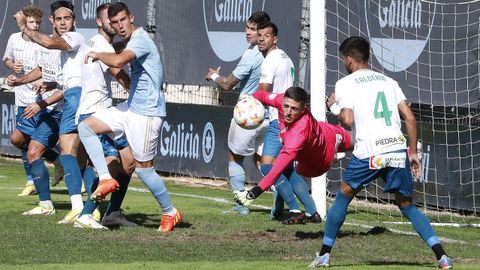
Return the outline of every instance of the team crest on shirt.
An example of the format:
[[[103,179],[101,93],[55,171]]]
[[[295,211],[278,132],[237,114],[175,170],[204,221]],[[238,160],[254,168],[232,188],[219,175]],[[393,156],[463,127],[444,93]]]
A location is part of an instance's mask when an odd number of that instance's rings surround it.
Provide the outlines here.
[[[245,37],[245,26],[250,15],[254,12],[259,11],[264,9],[265,0],[203,0],[203,10],[205,27],[210,45],[217,57],[226,62],[230,62],[240,58],[249,45]]]
[[[413,0],[364,0],[366,25],[373,53],[378,62],[386,69],[393,72],[399,72],[405,70],[415,62],[422,52],[429,38],[435,18],[436,10],[436,0],[431,1]]]

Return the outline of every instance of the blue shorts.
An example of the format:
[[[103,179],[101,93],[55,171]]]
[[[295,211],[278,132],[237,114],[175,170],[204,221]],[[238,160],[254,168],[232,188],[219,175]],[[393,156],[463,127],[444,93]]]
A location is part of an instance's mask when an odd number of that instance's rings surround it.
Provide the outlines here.
[[[264,138],[263,152],[262,155],[265,156],[278,157],[279,154],[283,146],[282,142],[280,141],[279,134],[280,132],[278,120],[274,120],[270,122],[267,132]]]
[[[39,120],[39,124],[35,131],[31,137],[31,139],[36,141],[42,144],[48,148],[52,148],[57,144],[59,136],[59,128],[62,116],[62,112],[45,110],[40,115]]]
[[[359,159],[353,156],[347,168],[344,173],[344,182],[354,189],[361,187],[366,187],[379,176],[383,178],[386,182],[384,189],[385,192],[391,192],[398,191],[405,196],[410,197],[413,195],[413,179],[406,150],[392,151],[391,153],[399,153],[403,158],[402,152],[405,157],[405,167],[392,167],[376,168],[372,169],[370,164],[371,158]]]
[[[119,151],[117,150],[120,150],[129,146],[125,136],[123,136],[120,138],[114,140],[107,134],[100,134],[98,136],[102,144],[103,151],[105,156],[113,156],[118,157],[119,155]],[[79,118],[78,122],[80,123],[94,113],[89,113],[91,114],[83,114],[79,116]]]
[[[39,123],[39,119],[40,115],[42,112],[38,113],[29,119],[24,118],[23,115],[24,111],[27,107],[17,107],[16,120],[16,124],[15,128],[21,132],[22,133],[30,136],[33,134]]]
[[[77,125],[75,121],[76,113],[78,109],[81,95],[82,87],[74,87],[64,90],[64,108],[60,126],[60,135],[62,135],[74,132],[77,130]]]

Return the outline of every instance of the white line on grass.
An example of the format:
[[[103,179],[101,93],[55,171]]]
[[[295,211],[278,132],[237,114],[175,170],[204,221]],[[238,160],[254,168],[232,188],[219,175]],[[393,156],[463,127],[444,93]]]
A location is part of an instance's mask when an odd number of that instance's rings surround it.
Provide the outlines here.
[[[170,192],[170,195],[194,198],[212,201],[225,204],[234,204],[233,202],[222,197],[212,197],[197,195],[190,194],[176,193]],[[443,237],[439,237],[442,242],[450,243],[463,244],[468,244],[468,242],[461,240],[452,239]],[[385,228],[390,232],[399,234],[404,235],[417,235],[417,233],[406,231],[399,230],[395,229]],[[373,229],[374,226],[364,224],[356,223],[346,222],[343,224],[351,226],[355,226],[367,229]],[[143,188],[129,187],[128,190],[144,193],[150,193],[149,189]],[[252,204],[251,206],[262,209],[269,209],[271,208],[263,205],[256,205]],[[0,190],[20,190],[23,188],[10,188],[0,187]],[[66,190],[66,188],[60,187],[58,188],[51,188],[51,190]],[[389,222],[382,222],[385,224],[389,224]],[[476,244],[474,245],[480,246],[480,244]]]

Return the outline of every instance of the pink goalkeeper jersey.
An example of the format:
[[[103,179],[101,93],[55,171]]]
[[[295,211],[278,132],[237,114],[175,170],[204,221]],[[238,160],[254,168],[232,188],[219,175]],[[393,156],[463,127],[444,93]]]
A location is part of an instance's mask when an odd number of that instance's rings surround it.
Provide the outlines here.
[[[296,160],[298,163],[295,170],[301,175],[307,177],[315,177],[323,174],[330,169],[336,150],[343,152],[350,148],[351,141],[348,132],[342,127],[323,122],[318,122],[307,108],[305,114],[297,121],[288,127],[284,122],[282,104],[284,94],[274,94],[264,91],[257,91],[253,96],[264,104],[277,108],[279,113],[278,116],[280,131],[280,138],[283,144],[283,148],[274,163],[272,169],[260,182],[258,186],[264,191],[274,184],[285,169],[289,167]]]

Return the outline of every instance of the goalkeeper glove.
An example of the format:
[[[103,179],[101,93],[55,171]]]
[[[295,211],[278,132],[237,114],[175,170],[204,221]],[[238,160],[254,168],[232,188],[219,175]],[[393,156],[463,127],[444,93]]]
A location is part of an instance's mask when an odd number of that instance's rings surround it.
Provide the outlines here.
[[[257,186],[247,191],[242,191],[235,193],[235,200],[238,204],[246,206],[249,206],[253,201],[254,200],[263,193],[262,189],[259,187]]]

